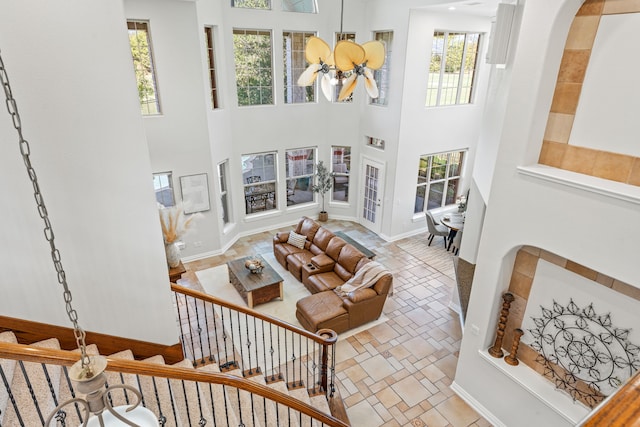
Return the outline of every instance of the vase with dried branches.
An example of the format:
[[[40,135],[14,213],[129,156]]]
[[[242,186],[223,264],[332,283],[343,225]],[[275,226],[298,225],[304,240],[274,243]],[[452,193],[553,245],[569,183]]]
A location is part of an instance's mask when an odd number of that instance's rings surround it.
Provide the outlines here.
[[[197,216],[196,214],[186,216],[181,205],[177,205],[168,208],[164,208],[159,209],[159,214],[162,232],[165,246],[165,250],[169,267],[174,268],[180,264],[180,249],[177,244],[180,239],[192,228]]]

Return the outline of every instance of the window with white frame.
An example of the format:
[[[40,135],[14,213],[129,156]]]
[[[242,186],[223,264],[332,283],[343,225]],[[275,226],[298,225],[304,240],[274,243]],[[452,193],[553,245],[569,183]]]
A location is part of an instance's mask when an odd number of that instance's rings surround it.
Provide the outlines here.
[[[300,149],[286,150],[286,174],[287,206],[313,202],[314,198],[312,189],[316,156],[316,148],[304,148]]]
[[[465,151],[456,151],[429,155],[424,155],[420,157],[418,170],[417,187],[415,202],[414,213],[418,213],[455,203],[458,195]]]
[[[387,105],[388,101],[389,79],[389,74],[393,35],[393,31],[376,31],[374,34],[374,39],[383,43],[385,47],[385,61],[381,68],[373,71],[374,76],[379,92],[379,96],[376,98],[370,98],[371,104],[378,105]]]
[[[316,0],[282,0],[282,10],[288,12],[311,13],[317,13],[317,7]]]
[[[305,55],[305,47],[307,42],[310,37],[316,34],[313,32],[300,32],[284,31],[283,36],[284,84],[284,99],[286,104],[299,103],[315,102],[316,90],[317,85],[303,86],[299,86],[297,83],[298,78],[305,70],[307,66]]]
[[[428,77],[426,107],[471,103],[475,81],[481,34],[476,33],[435,31],[433,36],[432,49]]]
[[[241,156],[242,162],[242,169],[246,214],[250,214],[277,209],[277,199],[276,195],[277,181],[277,177],[276,152],[268,152],[266,153],[247,154]]]
[[[161,113],[157,87],[155,67],[152,52],[152,48],[148,21],[127,20],[127,24],[129,39],[137,85],[138,93],[142,115],[153,115]]]
[[[332,146],[332,162],[331,171],[333,174],[332,201],[348,202],[349,198],[349,175],[351,167],[351,147],[341,146]]]
[[[160,172],[153,174],[153,182],[156,199],[157,203],[158,203],[165,207],[170,207],[175,205],[175,200],[173,187],[172,180],[172,172]]]
[[[218,91],[217,75],[215,59],[214,34],[214,28],[207,26],[204,28],[207,53],[210,86],[211,90],[211,101],[212,109],[216,109],[219,108]]]
[[[218,177],[220,189],[220,196],[222,220],[224,225],[229,224],[231,221],[229,206],[228,181],[228,159],[223,162],[218,164]]]
[[[239,8],[262,9],[268,10],[271,9],[271,0],[231,0],[232,7]]]
[[[233,29],[233,36],[238,106],[261,105],[273,105],[273,79],[271,31],[266,30]]]
[[[353,92],[346,98],[342,101],[338,101],[340,92],[343,87],[346,80],[351,74],[351,72],[343,72],[338,70],[336,73],[334,90],[332,102],[340,102],[349,103],[353,101]],[[335,33],[335,45],[340,41],[348,41],[355,42],[356,34],[354,33]]]

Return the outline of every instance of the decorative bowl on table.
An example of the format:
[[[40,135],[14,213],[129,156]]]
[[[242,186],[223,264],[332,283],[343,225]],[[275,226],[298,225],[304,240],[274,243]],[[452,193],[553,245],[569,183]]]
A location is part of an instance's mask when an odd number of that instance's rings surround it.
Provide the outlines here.
[[[245,261],[245,268],[246,268],[252,273],[257,274],[262,273],[262,272],[264,265],[261,260],[257,259],[250,259]]]

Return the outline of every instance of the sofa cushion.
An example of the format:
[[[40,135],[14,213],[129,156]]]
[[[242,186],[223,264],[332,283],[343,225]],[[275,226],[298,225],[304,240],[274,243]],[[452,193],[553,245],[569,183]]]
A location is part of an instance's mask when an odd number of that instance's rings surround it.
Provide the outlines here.
[[[347,243],[342,239],[338,237],[333,237],[330,241],[325,252],[330,257],[335,261],[337,261],[341,250]]]
[[[301,252],[293,253],[286,258],[287,264],[287,268],[292,275],[299,281],[302,281],[302,266],[309,263],[314,255],[308,251],[303,251]]]
[[[305,235],[307,239],[311,242],[314,238],[316,233],[321,226],[313,220],[307,217],[303,217],[297,226],[295,232],[299,234]]]
[[[368,288],[363,288],[350,293],[347,295],[350,301],[355,303],[364,301],[368,299],[372,298],[378,295],[374,289]]]
[[[343,306],[341,298],[336,295],[332,292],[324,292],[308,296],[299,300],[296,305],[296,316],[305,329],[315,332],[320,329],[331,329],[338,333],[343,332],[349,328],[349,319],[348,314]]]
[[[313,244],[318,247],[322,252],[326,251],[328,245],[331,240],[334,236],[332,232],[321,226],[317,231],[313,240]]]
[[[291,231],[288,238],[287,243],[301,249],[303,249],[305,245],[306,240],[306,236],[301,234],[296,233],[292,231]]]
[[[341,286],[345,281],[338,275],[333,271],[329,271],[331,272],[320,273],[309,276],[306,283],[303,283],[311,293],[315,293],[322,292],[335,289],[337,286]]]
[[[356,267],[361,259],[366,257],[365,255],[353,246],[347,243],[341,250],[337,261],[343,268],[351,274],[354,274],[356,270]]]

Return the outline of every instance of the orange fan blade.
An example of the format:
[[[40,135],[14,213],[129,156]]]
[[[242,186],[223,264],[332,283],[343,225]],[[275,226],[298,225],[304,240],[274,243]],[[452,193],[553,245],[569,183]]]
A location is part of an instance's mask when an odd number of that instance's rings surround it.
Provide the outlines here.
[[[366,55],[365,56],[366,66],[371,69],[376,70],[380,68],[384,64],[385,58],[385,48],[383,43],[379,41],[370,41],[362,45],[362,47],[365,51]]]
[[[299,77],[296,83],[300,86],[308,86],[312,85],[315,80],[317,76],[318,71],[321,69],[321,65],[316,63],[312,63]]]
[[[351,95],[355,88],[357,83],[357,79],[358,75],[354,72],[344,83],[343,87],[339,94],[338,101],[342,101],[346,99]]]
[[[341,41],[336,44],[334,56],[336,67],[341,71],[345,72],[353,69],[355,65],[361,65],[365,58],[365,50],[359,44],[348,41]]]
[[[331,49],[328,44],[321,39],[315,36],[311,36],[308,41],[305,48],[305,56],[308,62],[312,64],[317,64],[321,62],[326,62],[326,60],[331,54]]]
[[[375,99],[379,96],[379,92],[377,86],[377,84],[375,80],[372,72],[368,68],[364,68],[365,86],[366,90],[370,97]]]

